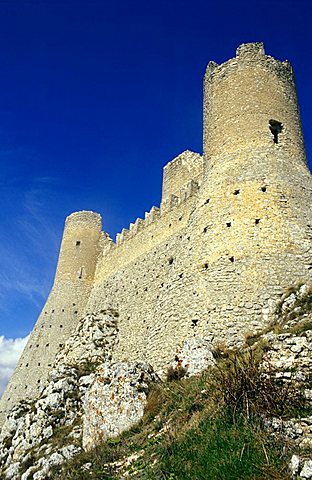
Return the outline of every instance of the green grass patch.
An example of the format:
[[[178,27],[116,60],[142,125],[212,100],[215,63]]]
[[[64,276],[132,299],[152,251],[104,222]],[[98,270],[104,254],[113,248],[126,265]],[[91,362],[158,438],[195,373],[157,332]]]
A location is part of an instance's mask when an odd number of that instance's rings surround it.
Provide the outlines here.
[[[289,478],[285,465],[285,459],[281,449],[276,446],[269,446],[267,434],[262,431],[258,421],[247,420],[242,414],[234,414],[230,411],[225,411],[216,418],[206,418],[201,420],[197,426],[186,433],[183,438],[168,438],[160,450],[160,464],[158,468],[160,476],[151,472],[147,478],[153,479],[162,478],[166,479],[170,477],[179,480],[210,480],[277,479],[281,480]]]

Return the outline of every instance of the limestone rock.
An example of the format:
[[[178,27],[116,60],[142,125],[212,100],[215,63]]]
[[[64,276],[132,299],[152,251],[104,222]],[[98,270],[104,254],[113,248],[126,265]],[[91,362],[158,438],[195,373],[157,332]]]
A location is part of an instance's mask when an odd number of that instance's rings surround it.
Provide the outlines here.
[[[74,334],[70,337],[57,357],[50,374],[48,383],[42,390],[39,398],[32,402],[23,401],[17,404],[11,411],[4,425],[0,435],[0,479],[4,473],[6,480],[27,480],[31,478],[38,480],[46,479],[52,466],[59,465],[79,453],[82,433],[81,422],[83,398],[95,375],[88,370],[93,370],[102,362],[110,358],[114,341],[117,331],[117,313],[111,310],[107,310],[94,315],[89,315],[80,321]],[[68,426],[72,428],[62,440],[64,444],[60,450],[53,441],[54,430]],[[28,465],[32,458],[33,464]]]
[[[305,461],[302,469],[300,473],[300,476],[301,478],[310,479],[312,478],[312,460],[308,460],[306,461]]]
[[[113,364],[107,363],[98,367],[93,383],[85,396],[83,408],[84,412],[83,419],[83,448],[88,450],[109,438],[115,437],[139,421],[143,416],[147,393],[149,388],[152,383],[159,380],[153,369],[149,364],[141,362],[134,362],[130,363],[124,362]]]
[[[212,346],[210,341],[206,339],[202,338],[190,338],[185,341],[182,347],[177,349],[176,355],[174,361],[170,364],[174,368],[182,368],[186,369],[186,376],[192,376],[198,374],[206,368],[210,366],[216,364],[212,352]]]

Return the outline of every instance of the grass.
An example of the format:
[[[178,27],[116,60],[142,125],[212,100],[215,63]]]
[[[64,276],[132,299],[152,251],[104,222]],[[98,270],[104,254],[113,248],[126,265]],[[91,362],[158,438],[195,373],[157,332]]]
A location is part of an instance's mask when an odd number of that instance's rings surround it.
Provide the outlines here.
[[[281,452],[276,446],[273,450],[268,443],[268,438],[264,435],[256,421],[246,421],[245,417],[237,413],[233,415],[231,411],[225,411],[216,418],[203,418],[196,428],[189,430],[183,438],[179,440],[172,438],[167,441],[167,446],[163,447],[160,470],[164,478],[171,477],[182,480],[220,479],[224,480],[247,479],[288,479],[282,459]],[[149,478],[158,478],[154,476]]]

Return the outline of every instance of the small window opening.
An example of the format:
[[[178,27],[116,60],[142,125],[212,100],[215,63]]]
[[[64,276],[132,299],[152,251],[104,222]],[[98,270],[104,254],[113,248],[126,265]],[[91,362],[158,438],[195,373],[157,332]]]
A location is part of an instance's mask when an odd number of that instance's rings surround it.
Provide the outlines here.
[[[210,198],[208,198],[205,202],[204,204],[208,204],[210,202]]]
[[[63,325],[61,323],[60,328],[63,328]]]
[[[46,347],[49,347],[49,343],[48,344],[47,342]]]
[[[77,240],[76,242],[76,246],[80,246],[81,245],[81,241]]]
[[[183,217],[181,215],[179,218],[179,221],[181,221]]]
[[[204,265],[204,269],[207,270],[209,266],[208,263],[205,263]]]
[[[179,273],[179,278],[182,278],[183,277],[183,273],[181,273],[180,275]]]
[[[229,257],[229,259],[233,264],[234,262],[234,256],[230,256],[232,257]]]
[[[37,381],[38,385],[40,383],[40,379],[38,379]]]
[[[267,189],[264,185],[262,188],[261,186],[261,191],[264,192],[266,192]]]
[[[25,366],[28,367],[29,365],[27,362]]]
[[[234,195],[236,195],[240,194],[240,190],[238,189],[234,191]]]
[[[51,313],[54,313],[55,311],[53,308]]]
[[[75,312],[74,310],[74,314],[77,314],[78,313],[77,309]]]
[[[227,227],[231,227],[231,222],[227,222],[226,225]]]
[[[59,347],[62,347],[64,345],[61,343],[60,342]]]
[[[170,228],[172,224],[170,222],[169,227]]]
[[[42,363],[38,362],[38,366],[42,365],[40,364]]]
[[[208,229],[207,225],[205,228],[204,226],[203,232],[206,233],[207,233]]]
[[[174,260],[173,257],[170,257],[168,261],[169,265],[172,265]]]
[[[196,327],[199,321],[198,319],[193,319],[191,320],[192,324],[192,327]]]
[[[255,219],[255,225],[258,225],[260,223],[260,219]]]
[[[276,120],[271,119],[270,121],[269,119],[269,127],[271,132],[273,136],[273,140],[275,144],[278,144],[278,136],[282,131],[283,127],[282,123]]]

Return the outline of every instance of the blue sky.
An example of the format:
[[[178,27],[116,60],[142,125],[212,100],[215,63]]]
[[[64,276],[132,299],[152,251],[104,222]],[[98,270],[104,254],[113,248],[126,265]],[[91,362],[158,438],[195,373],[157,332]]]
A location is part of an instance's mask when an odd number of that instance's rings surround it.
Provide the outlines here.
[[[52,284],[65,217],[73,211],[88,209],[102,213],[103,228],[113,236],[160,200],[162,167],[184,149],[202,152],[202,79],[206,65],[212,59],[220,63],[235,55],[235,48],[242,42],[264,41],[267,53],[282,60],[289,59],[295,70],[308,155],[312,148],[311,35],[310,21],[312,8],[309,0],[213,1],[205,0],[110,1],[80,0],[0,0],[0,168],[1,199],[0,222],[0,335],[5,346],[8,339],[23,338],[29,333],[43,305]]]

